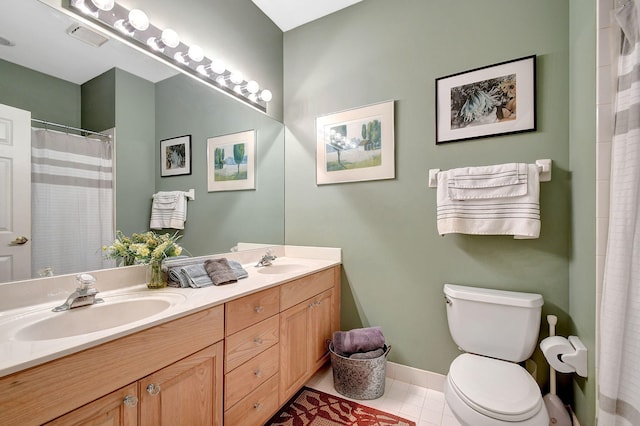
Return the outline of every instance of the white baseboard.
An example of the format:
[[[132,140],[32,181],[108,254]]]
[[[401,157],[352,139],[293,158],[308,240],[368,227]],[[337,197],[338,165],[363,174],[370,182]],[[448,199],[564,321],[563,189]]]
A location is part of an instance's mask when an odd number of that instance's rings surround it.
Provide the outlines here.
[[[388,361],[386,367],[386,376],[393,379],[442,392],[444,389],[445,377],[447,376],[441,374],[406,366]]]

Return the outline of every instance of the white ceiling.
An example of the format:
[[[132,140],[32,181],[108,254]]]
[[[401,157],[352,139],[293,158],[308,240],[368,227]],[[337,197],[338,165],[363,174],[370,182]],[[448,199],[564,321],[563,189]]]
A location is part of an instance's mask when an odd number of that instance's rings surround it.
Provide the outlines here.
[[[68,36],[65,31],[76,22],[67,15],[44,3],[52,0],[30,0],[8,1],[0,0],[0,36],[12,41],[16,46],[11,47],[0,45],[0,58],[56,77],[77,84],[82,84],[112,68],[117,67],[153,82],[157,82],[176,74],[176,70],[115,40],[111,40],[100,47],[94,47]],[[354,4],[363,0],[252,0],[283,32],[317,19]]]
[[[251,0],[284,32],[290,30],[304,24],[320,18],[359,2],[363,0]]]

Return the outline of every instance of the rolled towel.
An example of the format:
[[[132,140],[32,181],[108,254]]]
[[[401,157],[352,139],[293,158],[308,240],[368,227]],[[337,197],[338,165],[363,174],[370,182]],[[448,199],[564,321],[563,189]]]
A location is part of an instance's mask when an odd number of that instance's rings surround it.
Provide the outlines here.
[[[226,258],[221,258],[217,259],[210,259],[205,261],[204,265],[205,269],[212,281],[214,285],[219,285],[227,283],[237,282],[237,277]]]
[[[384,355],[385,351],[384,347],[371,351],[365,352],[360,352],[354,353],[349,356],[350,359],[374,359]]]
[[[342,356],[348,357],[352,354],[358,352],[368,352],[385,346],[385,340],[380,326],[350,330],[345,332],[341,331],[334,332],[333,337],[333,346],[336,353]]]

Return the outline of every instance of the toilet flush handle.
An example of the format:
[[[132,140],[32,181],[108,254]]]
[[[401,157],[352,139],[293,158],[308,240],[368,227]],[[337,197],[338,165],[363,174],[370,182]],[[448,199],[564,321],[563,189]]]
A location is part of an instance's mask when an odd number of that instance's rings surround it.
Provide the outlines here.
[[[444,297],[445,301],[446,304],[448,305],[452,305],[452,303],[451,299],[447,298],[449,297],[445,295]]]

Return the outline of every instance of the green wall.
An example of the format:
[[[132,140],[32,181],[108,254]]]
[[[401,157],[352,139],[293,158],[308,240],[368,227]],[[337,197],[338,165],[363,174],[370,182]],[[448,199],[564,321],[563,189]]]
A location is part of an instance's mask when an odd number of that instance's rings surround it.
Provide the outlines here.
[[[115,95],[116,111],[115,115],[116,133],[116,228],[127,234],[146,231],[149,227],[152,195],[155,191],[155,169],[156,165],[155,138],[155,89],[154,84],[116,68]]]
[[[33,118],[76,127],[81,126],[81,90],[79,86],[74,84],[0,59],[0,103],[22,109],[31,111]]]
[[[596,309],[595,303],[596,216],[596,126],[596,3],[572,0],[570,6],[570,152],[572,196],[571,201],[571,224],[570,235],[571,241],[570,270],[570,312],[572,324],[571,333],[579,336],[588,349],[588,378],[584,379],[573,374],[573,384],[576,414],[583,426],[595,426],[596,377],[595,366],[596,350],[595,339]]]
[[[196,201],[188,203],[188,223],[185,227],[181,243],[193,255],[204,255],[212,253],[226,252],[240,241],[275,244],[284,244],[284,128],[283,124],[203,85],[184,75],[178,75],[156,84],[156,137],[154,158],[156,159],[155,184],[157,190],[186,190],[192,188],[196,189]],[[207,138],[256,129],[255,151],[256,159],[255,190],[213,192],[209,193],[207,185]],[[191,175],[161,177],[160,164],[160,140],[191,134],[192,170]]]
[[[394,362],[445,374],[452,359],[459,353],[449,334],[442,294],[444,282],[542,293],[545,300],[543,318],[550,313],[559,316],[558,333],[566,335],[573,327],[570,314],[571,207],[572,191],[569,134],[570,45],[568,0],[463,2],[407,0],[400,2],[369,0],[284,34],[284,59],[286,147],[286,243],[343,247],[343,296],[342,329],[380,324],[393,348],[390,358]],[[511,162],[533,162],[541,157],[553,159],[553,181],[541,185],[542,236],[536,240],[515,240],[506,236],[438,235],[435,222],[436,192],[427,186],[428,170]],[[435,145],[435,78],[523,56],[537,54],[537,132]],[[315,186],[315,116],[395,98],[396,180]],[[548,375],[546,362],[537,349],[538,379],[545,387]],[[560,392],[570,402],[572,389],[567,376],[560,379]],[[546,336],[547,324],[542,321],[541,337]]]

